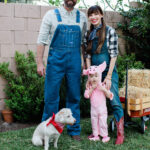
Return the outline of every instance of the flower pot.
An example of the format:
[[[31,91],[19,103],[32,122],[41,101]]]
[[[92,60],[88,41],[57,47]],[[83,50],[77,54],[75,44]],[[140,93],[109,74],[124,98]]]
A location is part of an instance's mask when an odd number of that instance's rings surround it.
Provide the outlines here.
[[[4,121],[8,123],[12,123],[13,121],[13,112],[10,110],[2,110],[2,114]]]

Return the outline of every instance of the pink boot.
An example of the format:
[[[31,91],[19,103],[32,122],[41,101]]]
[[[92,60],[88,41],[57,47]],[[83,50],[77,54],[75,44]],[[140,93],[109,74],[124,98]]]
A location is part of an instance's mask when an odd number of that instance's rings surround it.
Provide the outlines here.
[[[119,122],[116,122],[117,130],[117,138],[115,144],[123,144],[124,140],[124,117],[122,117]]]

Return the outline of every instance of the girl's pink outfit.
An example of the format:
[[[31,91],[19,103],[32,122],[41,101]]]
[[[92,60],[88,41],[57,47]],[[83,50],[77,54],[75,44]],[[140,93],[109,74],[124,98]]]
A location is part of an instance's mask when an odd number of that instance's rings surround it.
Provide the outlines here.
[[[91,87],[86,85],[86,89],[84,94],[85,98],[90,98],[91,106],[91,119],[93,135],[88,138],[91,140],[95,140],[93,141],[99,140],[99,135],[104,138],[101,140],[104,142],[108,142],[110,138],[108,136],[107,115],[108,117],[106,102],[106,97],[103,91],[102,92],[99,88],[99,86],[103,86],[105,85],[102,85],[101,80],[102,73],[105,69],[106,68],[106,64],[104,61],[104,63],[98,66],[92,66],[88,69],[83,71],[83,74],[86,75],[93,74],[97,72],[99,76],[99,80],[96,88],[93,90],[91,96],[89,92]],[[110,100],[114,99],[113,98],[113,92],[112,94],[109,90],[108,92],[110,92]],[[90,77],[88,75],[88,81]],[[92,84],[91,85],[92,87]]]

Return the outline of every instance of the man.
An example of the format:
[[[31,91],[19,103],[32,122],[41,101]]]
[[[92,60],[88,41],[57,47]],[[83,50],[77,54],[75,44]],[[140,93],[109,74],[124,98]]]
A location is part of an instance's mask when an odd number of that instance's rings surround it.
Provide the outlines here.
[[[76,118],[76,123],[72,126],[67,127],[68,134],[74,139],[80,141],[80,124],[79,126],[80,120],[80,83],[81,65],[83,61],[81,62],[81,53],[80,49],[82,38],[87,28],[87,22],[85,14],[74,8],[78,0],[64,0],[64,5],[57,9],[53,10],[49,10],[45,15],[42,22],[38,39],[37,54],[37,71],[39,75],[45,76],[45,86],[44,99],[45,103],[43,115],[42,120],[43,121],[52,116],[52,113],[57,113],[59,106],[59,93],[61,81],[64,76],[66,77],[67,87],[66,107],[71,109],[74,117]],[[46,72],[43,63],[43,57],[45,46],[50,42]],[[50,41],[48,43],[48,36]]]

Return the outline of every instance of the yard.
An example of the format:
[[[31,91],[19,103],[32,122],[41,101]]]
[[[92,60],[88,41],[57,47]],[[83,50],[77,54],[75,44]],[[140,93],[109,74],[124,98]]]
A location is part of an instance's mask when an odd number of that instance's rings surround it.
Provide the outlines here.
[[[10,131],[3,132],[6,130],[1,129],[1,121],[0,124],[0,150],[43,150],[43,147],[36,147],[31,143],[31,139],[36,126],[36,124],[33,118],[39,118],[43,111],[44,87],[44,78],[38,75],[37,74],[37,65],[35,60],[34,52],[36,52],[38,32],[39,32],[41,22],[44,15],[50,7],[21,4],[6,4],[0,3],[0,22],[4,22],[0,24],[0,107],[0,111],[4,109],[5,102],[8,108],[15,112],[15,119],[19,122],[34,122],[33,126],[23,123],[21,128],[15,123],[13,124],[14,128],[10,125]],[[140,69],[150,69],[150,60],[149,62],[150,51],[150,0],[134,0],[138,2],[136,7],[128,6],[129,10],[127,11],[123,9],[126,4],[124,4],[124,0],[116,0],[117,4],[114,3],[114,0],[100,0],[106,2],[113,11],[105,11],[104,16],[106,23],[116,29],[119,38],[118,42],[119,48],[119,54],[117,62],[117,66],[119,77],[119,87],[123,86],[126,73],[126,65],[129,61],[128,67],[129,69],[133,68]],[[67,133],[66,126],[58,141],[58,150],[150,150],[150,121],[146,121],[146,130],[144,134],[140,133],[140,129],[138,126],[125,128],[125,142],[121,145],[115,145],[116,135],[116,129],[112,133],[109,128],[109,135],[111,139],[108,143],[102,143],[102,141],[90,141],[86,138],[91,134],[91,125],[90,118],[81,118],[81,126],[82,130],[81,134],[82,142],[73,141]],[[81,116],[84,117],[90,112],[89,108],[90,102],[84,99],[83,95],[85,88],[85,81],[82,77],[81,102]],[[51,9],[56,8],[52,6],[59,6],[62,0],[52,1],[54,0],[48,0],[51,5]],[[60,92],[60,96],[62,100],[65,100],[65,85],[64,83]],[[141,95],[141,91],[145,88],[145,84],[139,80],[142,84],[136,87],[143,88],[140,92],[134,92]],[[87,7],[84,0],[78,0],[78,2],[84,2],[85,5],[82,10],[85,14]],[[133,120],[139,124],[142,119],[138,118]],[[47,59],[48,53],[43,56],[44,61]],[[49,149],[56,150],[51,143]],[[108,117],[108,125],[112,117],[113,116]],[[5,0],[5,2],[11,2],[16,0]],[[146,78],[146,82],[149,83],[150,79]],[[149,89],[150,89],[150,84],[147,84]],[[128,93],[133,90],[128,89]],[[95,0],[97,3],[101,1]],[[133,1],[133,0],[128,0],[128,2]],[[145,76],[149,78],[149,75]],[[144,79],[143,75],[141,79]],[[2,79],[6,79],[6,82]],[[7,101],[4,101],[7,97]],[[64,104],[64,101],[60,101]],[[31,49],[31,51],[27,50]]]
[[[90,119],[82,119],[81,121],[81,125],[82,129],[81,136],[83,140],[82,142],[78,142],[74,141],[67,135],[66,128],[65,129],[59,139],[58,144],[58,150],[108,150],[150,150],[150,124],[147,120],[146,124],[147,128],[145,134],[141,134],[138,129],[140,128],[134,127],[125,128],[125,141],[123,145],[118,146],[114,145],[115,140],[116,136],[116,132],[115,130],[112,134],[109,130],[109,134],[111,138],[110,142],[103,144],[101,141],[99,142],[88,141],[87,137],[91,132],[91,130]],[[4,132],[0,133],[0,150],[41,150],[44,148],[42,147],[36,147],[32,145],[31,140],[32,135],[35,128],[36,127],[29,127],[31,128],[27,128],[15,131]],[[140,123],[140,118],[139,118],[134,120],[138,123]],[[50,149],[54,150],[53,145],[51,144],[49,149]],[[110,118],[109,116],[109,120],[110,122]]]

